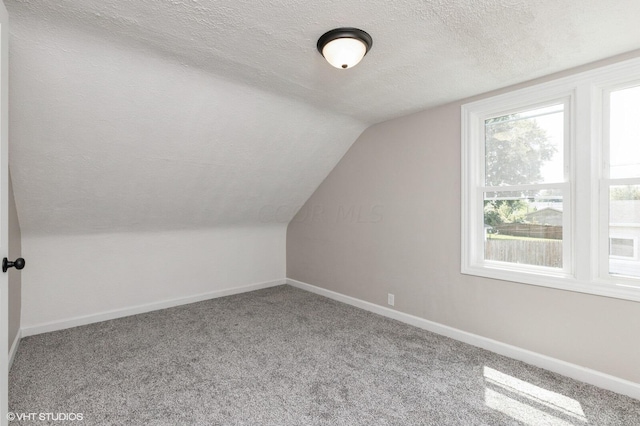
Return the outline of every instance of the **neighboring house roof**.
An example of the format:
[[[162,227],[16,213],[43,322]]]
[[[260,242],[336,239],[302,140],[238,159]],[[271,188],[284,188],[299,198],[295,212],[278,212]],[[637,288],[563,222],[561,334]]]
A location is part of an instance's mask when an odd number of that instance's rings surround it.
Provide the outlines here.
[[[546,215],[547,214],[554,212],[558,214],[562,214],[562,210],[557,208],[550,207],[547,207],[543,208],[527,214],[526,216],[533,216],[540,215],[544,211]]]
[[[535,222],[540,218],[544,218],[546,222],[550,218],[562,221],[562,210],[556,208],[548,207],[543,208],[527,214],[525,216],[528,221]]]
[[[640,224],[640,200],[612,200],[610,204],[610,223],[615,224]],[[539,217],[543,217],[547,218],[562,215],[562,209],[551,207],[545,207],[525,215],[528,221],[533,221]]]

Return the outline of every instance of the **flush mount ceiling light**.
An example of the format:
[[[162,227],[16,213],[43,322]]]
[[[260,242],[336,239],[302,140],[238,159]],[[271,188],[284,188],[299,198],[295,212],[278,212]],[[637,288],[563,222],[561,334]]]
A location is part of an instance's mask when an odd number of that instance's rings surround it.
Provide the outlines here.
[[[333,67],[344,69],[350,68],[358,64],[371,48],[372,44],[372,39],[370,35],[362,30],[354,28],[338,28],[327,32],[318,39],[317,46],[318,50]]]

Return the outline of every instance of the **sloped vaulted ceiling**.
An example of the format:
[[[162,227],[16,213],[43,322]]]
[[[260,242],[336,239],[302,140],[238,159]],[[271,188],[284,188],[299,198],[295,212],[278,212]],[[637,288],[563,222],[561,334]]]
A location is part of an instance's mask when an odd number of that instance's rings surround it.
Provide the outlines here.
[[[595,0],[570,1],[472,0],[349,0],[318,2],[290,0],[4,0],[10,15],[10,105],[11,167],[18,210],[24,234],[54,234],[190,228],[289,221],[365,127],[373,123],[624,52],[640,48],[640,2],[633,0],[606,2]],[[374,36],[374,48],[360,65],[348,71],[332,69],[315,50],[316,39],[324,32],[338,26],[357,26]]]

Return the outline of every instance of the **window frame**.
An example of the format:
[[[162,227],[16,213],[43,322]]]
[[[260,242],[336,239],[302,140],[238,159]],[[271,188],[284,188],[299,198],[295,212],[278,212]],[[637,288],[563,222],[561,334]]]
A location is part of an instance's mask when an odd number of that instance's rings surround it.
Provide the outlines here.
[[[604,121],[609,108],[605,103],[610,92],[621,88],[639,85],[640,58],[629,60],[541,83],[463,104],[461,111],[461,273],[464,274],[624,299],[640,301],[640,279],[617,276],[609,274],[608,186],[610,182],[605,167],[608,147],[605,133],[609,124]],[[563,269],[527,266],[483,260],[484,248],[480,249],[484,238],[483,204],[479,200],[483,190],[484,144],[484,119],[550,104],[566,98],[565,135],[565,178],[567,193],[563,191],[563,227]],[[565,254],[565,246],[570,253]]]

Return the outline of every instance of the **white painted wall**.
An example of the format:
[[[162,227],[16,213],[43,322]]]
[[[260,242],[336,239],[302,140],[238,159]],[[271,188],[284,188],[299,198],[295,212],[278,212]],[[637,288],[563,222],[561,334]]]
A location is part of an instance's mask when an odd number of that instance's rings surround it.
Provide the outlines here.
[[[77,324],[78,320],[85,323],[142,311],[138,307],[151,304],[152,308],[163,307],[162,302],[239,288],[254,284],[276,284],[285,281],[285,244],[286,224],[260,227],[230,228],[144,233],[97,234],[91,235],[23,236],[23,254],[29,265],[23,271],[23,289],[22,327],[26,335]]]

